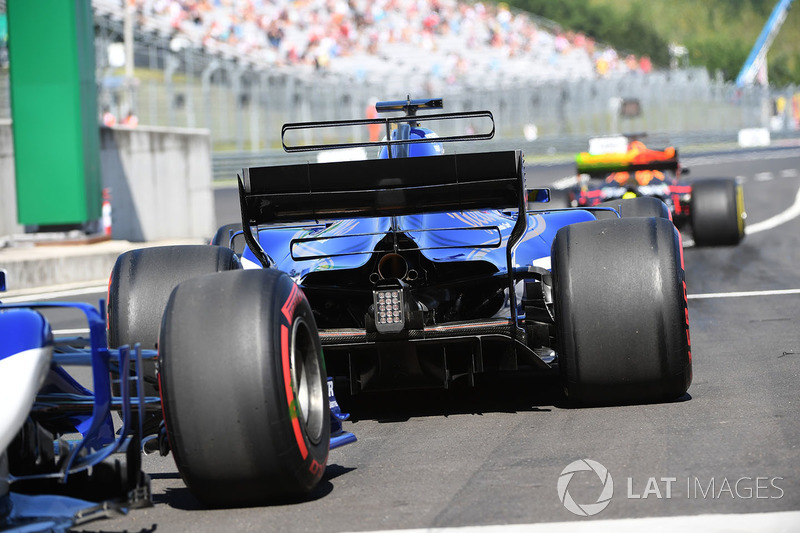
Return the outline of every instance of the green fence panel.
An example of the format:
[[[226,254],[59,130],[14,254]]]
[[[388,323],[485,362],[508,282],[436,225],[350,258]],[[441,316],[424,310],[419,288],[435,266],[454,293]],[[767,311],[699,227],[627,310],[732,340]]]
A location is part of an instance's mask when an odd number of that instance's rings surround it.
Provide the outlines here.
[[[10,85],[16,172],[18,223],[28,226],[66,226],[87,227],[87,223],[101,218],[101,185],[95,68],[93,18],[90,0],[8,0]]]

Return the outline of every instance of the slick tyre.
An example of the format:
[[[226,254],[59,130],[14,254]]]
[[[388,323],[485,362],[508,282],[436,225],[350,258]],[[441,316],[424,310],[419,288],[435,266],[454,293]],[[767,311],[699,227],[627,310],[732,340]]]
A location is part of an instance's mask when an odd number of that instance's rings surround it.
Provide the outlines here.
[[[112,271],[108,288],[107,322],[109,346],[113,348],[140,343],[143,349],[155,349],[162,315],[171,291],[181,282],[200,275],[242,268],[238,259],[230,249],[216,246],[200,245],[143,248],[126,252],[118,257]],[[148,396],[159,396],[154,360],[143,361],[144,393]],[[154,429],[151,424],[147,424],[149,434]],[[119,394],[119,388],[115,386],[115,393]]]
[[[666,218],[672,220],[670,211],[666,204],[658,198],[650,197],[635,197],[637,198],[619,199],[600,203],[595,207],[609,207],[614,209],[619,213],[621,218],[648,217]],[[616,218],[615,214],[609,211],[595,211],[593,212],[598,220],[612,218]]]
[[[159,344],[159,363],[167,435],[178,469],[191,492],[208,507],[252,505],[295,497],[310,492],[320,480],[327,461],[330,437],[330,419],[325,370],[318,333],[310,306],[302,291],[286,274],[276,270],[246,270],[205,276],[181,283],[171,295],[164,314]]]
[[[733,178],[715,178],[697,181],[693,184],[690,208],[692,233],[696,246],[712,246],[737,245],[745,236],[745,211],[742,187]]]
[[[663,218],[623,218],[576,224],[561,228],[554,239],[552,253],[554,307],[558,337],[558,359],[566,394],[571,402],[590,405],[647,403],[672,400],[685,395],[692,377],[687,306],[679,233],[671,222]]]
[[[109,284],[108,301],[108,327],[109,343],[111,347],[138,342],[146,349],[155,349],[158,338],[158,333],[164,308],[171,292],[180,282],[202,275],[241,268],[240,262],[229,248],[203,245],[169,246],[138,249],[125,252],[118,257],[113,268]]]

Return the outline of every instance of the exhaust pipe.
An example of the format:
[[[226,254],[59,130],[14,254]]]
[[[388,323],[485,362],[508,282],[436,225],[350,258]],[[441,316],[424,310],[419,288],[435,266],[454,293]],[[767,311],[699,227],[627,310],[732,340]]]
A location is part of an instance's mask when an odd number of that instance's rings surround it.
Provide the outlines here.
[[[408,263],[400,254],[394,253],[388,253],[379,260],[377,269],[380,279],[404,279],[408,273]]]

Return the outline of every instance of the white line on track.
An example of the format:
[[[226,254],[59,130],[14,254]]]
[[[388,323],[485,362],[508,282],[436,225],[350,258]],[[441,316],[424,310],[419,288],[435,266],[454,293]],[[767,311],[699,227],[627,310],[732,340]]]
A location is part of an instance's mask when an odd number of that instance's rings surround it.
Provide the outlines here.
[[[689,516],[656,517],[560,522],[548,523],[434,528],[392,531],[395,533],[599,533],[603,532],[626,533],[637,533],[644,531],[651,533],[672,533],[676,531],[702,531],[708,533],[737,532],[756,532],[787,533],[796,532],[800,526],[800,511],[787,511],[783,512],[740,514],[709,514]]]
[[[76,336],[80,335],[89,334],[90,330],[87,328],[76,328],[74,329],[70,329],[54,330],[52,331],[53,335],[64,336]]]
[[[100,293],[105,294],[107,290],[107,285],[101,285],[99,286],[87,287],[76,289],[62,290],[47,292],[38,292],[5,297],[0,292],[0,300],[4,303],[15,303],[39,301],[65,297],[69,297]]]
[[[788,169],[782,170],[779,175],[783,178],[787,178],[796,177],[799,175],[797,169],[791,168],[793,169]]]
[[[578,184],[578,179],[575,175],[571,175],[555,180],[552,184],[552,186],[557,189],[565,189],[577,184]]]
[[[749,235],[774,228],[780,225],[790,221],[800,216],[800,189],[798,189],[793,205],[786,210],[768,219],[758,223],[752,224],[748,224],[745,228],[745,233]]]
[[[757,181],[766,181],[771,180],[775,177],[774,176],[772,172],[762,172],[755,174],[754,179]]]
[[[780,290],[747,291],[741,292],[716,293],[696,294],[691,294],[686,297],[689,299],[702,299],[725,298],[734,298],[758,296],[772,296],[783,295],[800,294],[800,289],[784,289]]]

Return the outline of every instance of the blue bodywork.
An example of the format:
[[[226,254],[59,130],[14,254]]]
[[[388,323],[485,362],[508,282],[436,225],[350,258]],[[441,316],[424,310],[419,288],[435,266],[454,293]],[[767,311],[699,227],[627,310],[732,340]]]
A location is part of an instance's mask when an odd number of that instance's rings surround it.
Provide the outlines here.
[[[363,390],[445,386],[461,377],[473,383],[473,375],[491,369],[516,370],[521,364],[551,371],[555,362],[555,327],[552,302],[551,249],[557,232],[564,226],[597,219],[590,209],[563,209],[527,210],[528,201],[546,202],[550,195],[546,189],[526,190],[523,154],[519,151],[445,153],[444,143],[492,139],[495,118],[487,111],[417,115],[417,110],[442,108],[440,98],[376,103],[377,112],[405,112],[403,117],[285,124],[282,134],[307,129],[384,125],[387,133],[379,143],[356,141],[332,145],[283,145],[288,152],[379,145],[378,159],[368,159],[244,168],[238,181],[245,245],[241,257],[244,268],[272,268],[288,273],[305,293],[313,311],[330,374],[349,379],[352,394]],[[439,137],[421,123],[460,119],[491,122],[491,131]],[[384,295],[393,295],[388,316]]]
[[[304,277],[310,273],[362,268],[368,261],[382,239],[393,232],[405,234],[429,261],[444,263],[472,261],[485,261],[494,266],[498,275],[507,273],[505,250],[511,231],[516,221],[516,214],[495,210],[453,213],[429,213],[397,217],[393,221],[391,217],[348,219],[322,224],[263,228],[257,235],[261,246],[273,261],[275,267],[287,273],[302,284]],[[573,209],[561,211],[527,213],[528,227],[515,253],[515,266],[524,269],[550,257],[552,242],[559,228],[573,223],[596,220],[595,216],[588,211]],[[248,246],[241,257],[253,264],[258,264],[258,260]]]
[[[148,404],[158,404],[159,398],[147,398],[142,394],[137,376],[141,374],[141,360],[157,356],[155,352],[124,346],[117,350],[107,349],[104,310],[82,303],[31,303],[27,304],[0,304],[0,335],[3,339],[2,358],[12,358],[28,349],[55,344],[50,369],[31,409],[30,416],[23,429],[29,441],[34,434],[38,440],[52,434],[53,442],[39,442],[35,449],[38,466],[15,476],[13,459],[6,455],[6,450],[0,451],[0,458],[8,469],[10,459],[12,474],[6,471],[11,491],[0,494],[0,526],[11,531],[63,531],[72,526],[99,518],[127,513],[129,508],[150,505],[149,478],[140,471],[139,453],[142,418]],[[108,488],[111,499],[101,502],[61,494],[73,490],[82,495],[95,490],[87,488],[99,466],[118,453],[126,453],[129,492],[122,494]],[[39,311],[48,308],[75,309],[83,313],[88,323],[89,339],[74,337],[53,339],[49,323]],[[65,365],[89,366],[92,370],[92,391],[83,386],[64,369]],[[121,374],[121,397],[112,396],[110,372],[129,369]],[[118,411],[121,422],[116,432],[111,411]],[[58,494],[48,494],[46,488],[58,488]],[[15,487],[23,487],[22,493],[16,491]]]
[[[0,321],[0,337],[3,341],[0,345],[0,360],[24,351],[53,345],[52,331],[49,324],[42,315],[30,309],[25,308],[7,312]]]

